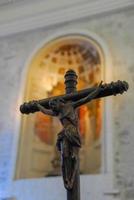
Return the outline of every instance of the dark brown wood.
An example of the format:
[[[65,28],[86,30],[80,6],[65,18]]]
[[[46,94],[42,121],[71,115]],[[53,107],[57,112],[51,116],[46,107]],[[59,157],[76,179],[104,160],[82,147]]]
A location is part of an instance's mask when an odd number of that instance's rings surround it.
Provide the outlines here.
[[[79,165],[79,151],[78,149],[77,153],[76,157],[77,155],[78,168],[77,168],[74,180],[73,186],[71,190],[67,190],[67,200],[80,200],[80,180]],[[75,72],[71,70],[70,70],[66,72],[65,77],[66,93],[66,94],[70,94],[71,92],[71,95],[77,91],[76,84],[77,86],[77,76]],[[78,114],[77,112],[77,116],[78,118]]]
[[[78,91],[78,93],[75,89],[73,93],[69,93],[68,90],[66,94],[57,96],[44,99],[40,100],[38,100],[38,104],[39,103],[46,108],[49,109],[49,101],[52,99],[62,98],[67,101],[69,100],[74,101],[76,101],[80,99],[81,98],[83,98],[89,94],[96,90],[97,87],[94,87],[90,88]],[[117,82],[113,82],[108,84],[104,84],[103,86],[103,90],[94,98],[100,98],[113,95],[121,94],[126,91],[128,90],[128,83],[126,81],[122,81],[118,80]],[[29,101],[31,102],[26,102],[20,106],[20,110],[22,114],[26,114],[33,113],[39,111],[38,107],[32,102],[34,101]]]

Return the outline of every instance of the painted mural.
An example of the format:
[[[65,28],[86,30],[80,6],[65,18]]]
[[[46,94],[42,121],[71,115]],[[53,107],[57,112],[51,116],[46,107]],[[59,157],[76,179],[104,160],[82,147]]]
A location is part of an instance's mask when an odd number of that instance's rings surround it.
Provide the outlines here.
[[[91,43],[89,39],[82,36],[74,36],[70,36],[62,37],[48,43],[40,49],[37,53],[33,58],[31,62],[27,81],[28,85],[26,92],[26,99],[31,100],[36,99],[36,100],[61,94],[65,94],[64,83],[64,76],[65,72],[69,69],[73,69],[77,72],[78,76],[78,90],[91,87],[96,85],[100,82],[102,75],[102,66],[100,53],[95,45]],[[80,156],[81,162],[80,169],[82,174],[92,174],[100,172],[101,164],[101,145],[100,140],[102,128],[102,109],[101,100],[94,100],[94,101],[81,107],[79,110],[79,119],[80,117],[79,125],[83,146],[81,150]],[[51,170],[46,170],[45,174],[45,162],[44,165],[44,173],[42,167],[42,172],[43,176],[60,175],[60,159],[57,151],[55,147],[56,140],[57,134],[61,129],[61,125],[57,119],[49,116],[44,115],[40,112],[36,112],[34,119],[34,125],[30,131],[34,132],[33,133],[32,140],[35,145],[36,146],[40,144],[44,145],[44,149],[50,149],[52,146],[51,154],[53,154],[52,159],[48,159],[47,162],[50,162]]]

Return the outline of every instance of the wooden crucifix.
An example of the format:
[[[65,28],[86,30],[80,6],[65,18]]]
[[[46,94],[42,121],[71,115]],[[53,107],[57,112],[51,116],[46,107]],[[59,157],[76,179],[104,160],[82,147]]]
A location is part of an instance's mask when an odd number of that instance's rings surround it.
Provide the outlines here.
[[[111,82],[110,84],[102,84],[102,82],[96,87],[91,88],[78,91],[76,90],[77,80],[77,74],[72,70],[68,70],[65,75],[66,94],[45,99],[36,101],[31,101],[20,106],[20,111],[24,114],[34,113],[35,112],[40,111],[47,115],[52,115],[50,116],[58,117],[63,127],[62,131],[58,134],[57,141],[57,148],[61,155],[61,166],[64,185],[67,191],[67,200],[80,200],[80,188],[79,167],[79,150],[81,146],[81,142],[78,125],[78,117],[77,108],[82,105],[89,102],[94,99],[118,94],[122,94],[123,92],[128,90],[128,83],[124,81]]]

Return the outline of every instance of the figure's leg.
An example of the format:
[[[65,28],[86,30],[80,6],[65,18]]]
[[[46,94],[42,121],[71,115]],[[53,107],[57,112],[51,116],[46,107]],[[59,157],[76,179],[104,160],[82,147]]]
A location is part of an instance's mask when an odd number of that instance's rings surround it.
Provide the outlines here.
[[[69,142],[65,136],[63,140],[61,143],[61,159],[62,163],[61,161],[62,173],[63,177],[64,185],[67,190],[71,189],[70,186],[70,179],[72,171],[71,172],[72,168],[72,159],[70,153],[70,151],[72,147],[71,147]]]
[[[70,186],[72,189],[74,182],[75,178],[78,167],[78,158],[74,157],[76,158],[73,158],[73,168],[72,175],[70,181]]]
[[[79,148],[75,147],[74,148],[64,133],[64,130],[58,134],[57,145],[58,148],[61,154],[61,162],[62,174],[65,188],[68,190],[71,190],[73,186],[75,178],[76,173],[78,168],[78,156],[76,150],[77,152]]]
[[[62,130],[62,131],[58,133],[57,140],[56,144],[58,151],[61,151],[61,142],[63,141],[64,135],[64,130]]]
[[[73,187],[74,182],[77,170],[78,170],[78,164],[79,166],[78,158],[79,160],[78,155],[76,152],[76,148],[75,151],[73,147],[69,147],[69,151],[70,149],[71,151],[69,156],[64,158],[63,160],[63,164],[62,168],[64,183],[66,189],[71,190]],[[77,151],[79,150],[78,148]]]
[[[78,161],[75,157],[75,159],[73,158],[72,160],[68,159],[65,159],[63,163],[64,163],[62,167],[62,171],[63,175],[64,185],[67,190],[71,190],[73,187],[74,182],[76,174],[78,167]]]
[[[59,151],[60,151],[61,159],[61,167],[63,179],[64,185],[67,190],[68,188],[68,173],[69,161],[68,163],[69,153],[68,142],[64,134],[64,130],[63,130],[58,134],[57,141],[56,145]]]
[[[69,176],[70,178],[70,172],[72,171],[69,171],[70,167],[69,164],[70,166],[70,162],[69,158],[63,158],[62,172],[63,176],[64,185],[67,190],[70,189],[71,189],[70,186],[70,181]]]

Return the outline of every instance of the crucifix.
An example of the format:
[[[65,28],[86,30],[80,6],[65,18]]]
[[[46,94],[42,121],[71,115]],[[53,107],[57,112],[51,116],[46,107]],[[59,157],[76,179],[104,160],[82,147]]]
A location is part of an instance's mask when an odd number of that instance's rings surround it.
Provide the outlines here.
[[[80,184],[79,161],[79,151],[81,147],[81,140],[79,131],[78,120],[78,113],[77,109],[82,105],[91,101],[95,99],[112,95],[122,94],[123,92],[128,90],[128,84],[126,81],[122,81],[112,82],[108,84],[103,84],[101,81],[98,86],[78,91],[77,91],[76,87],[77,83],[77,73],[71,69],[66,72],[65,77],[65,84],[66,94],[58,96],[51,97],[46,99],[38,100],[34,100],[24,104],[20,106],[21,113],[26,114],[32,113],[40,111],[46,115],[50,115],[54,117],[58,117],[63,127],[63,128],[57,137],[57,141],[56,145],[59,152],[61,156],[61,168],[63,179],[64,186],[67,191],[67,200],[80,200]]]

